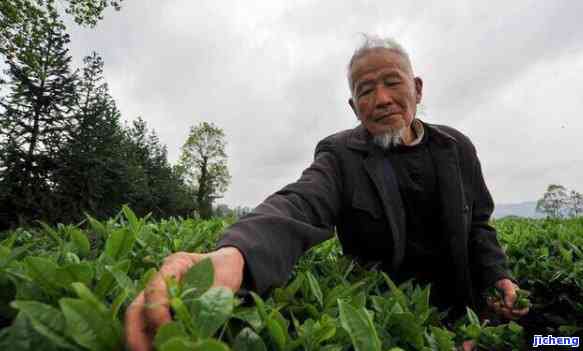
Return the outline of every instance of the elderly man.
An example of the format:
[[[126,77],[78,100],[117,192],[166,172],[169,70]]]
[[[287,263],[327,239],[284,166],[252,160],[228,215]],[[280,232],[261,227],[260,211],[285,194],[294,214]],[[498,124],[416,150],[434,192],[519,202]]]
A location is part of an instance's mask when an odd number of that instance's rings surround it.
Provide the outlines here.
[[[506,269],[506,257],[497,240],[496,231],[488,223],[494,205],[484,181],[475,148],[467,137],[453,128],[425,123],[416,118],[417,105],[422,99],[423,81],[414,75],[408,54],[393,40],[366,36],[365,43],[355,51],[348,68],[348,78],[351,94],[349,103],[360,123],[358,127],[337,133],[320,141],[316,148],[314,161],[302,174],[300,179],[270,196],[253,211],[228,229],[217,250],[208,254],[176,253],[166,259],[158,275],[146,290],[132,303],[126,315],[127,341],[133,350],[149,350],[152,330],[171,320],[163,277],[172,275],[178,278],[193,264],[205,257],[210,257],[216,269],[215,285],[224,286],[236,291],[244,287],[260,292],[285,283],[299,257],[310,247],[330,238],[335,227],[345,253],[363,262],[376,262],[398,282],[413,278],[420,282],[433,284],[432,302],[439,307],[452,307],[459,312],[464,306],[476,307],[480,305],[480,292],[493,285],[504,292],[506,304],[491,304],[491,308],[504,318],[513,319],[524,315],[528,311],[512,309],[517,289]],[[160,307],[144,308],[146,302]]]

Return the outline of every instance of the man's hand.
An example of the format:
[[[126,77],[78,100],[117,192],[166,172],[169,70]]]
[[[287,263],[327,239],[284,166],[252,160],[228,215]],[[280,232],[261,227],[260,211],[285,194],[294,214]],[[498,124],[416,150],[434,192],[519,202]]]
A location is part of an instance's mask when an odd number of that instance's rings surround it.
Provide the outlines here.
[[[456,350],[465,351],[475,351],[476,349],[476,343],[472,340],[466,340],[468,341],[464,341],[461,346],[456,349]]]
[[[215,275],[213,286],[217,286],[229,288],[234,292],[238,291],[241,287],[243,276],[244,259],[239,250],[233,247],[226,247],[207,254],[200,254],[179,252],[166,257],[161,268],[148,285],[129,306],[125,314],[125,334],[127,345],[131,351],[149,351],[153,349],[152,342],[158,328],[171,321],[171,317],[165,279],[173,275],[179,281],[189,268],[203,259],[209,257],[213,264]]]
[[[517,298],[516,292],[520,288],[509,279],[502,279],[496,282],[495,287],[503,293],[503,301],[495,301],[489,298],[487,301],[488,305],[494,312],[500,316],[509,320],[514,320],[519,318],[527,314],[530,309],[527,307],[522,309],[518,309],[514,308],[514,304]]]

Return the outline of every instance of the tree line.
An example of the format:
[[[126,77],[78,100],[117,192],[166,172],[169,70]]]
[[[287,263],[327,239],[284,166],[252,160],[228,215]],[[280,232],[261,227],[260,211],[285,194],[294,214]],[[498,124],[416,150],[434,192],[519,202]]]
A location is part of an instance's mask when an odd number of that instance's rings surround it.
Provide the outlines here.
[[[180,162],[174,165],[169,164],[166,147],[141,117],[128,124],[122,122],[120,113],[104,79],[102,58],[95,52],[84,58],[82,67],[74,70],[68,47],[70,39],[54,0],[17,0],[0,3],[0,56],[4,63],[3,72],[0,76],[0,230],[30,223],[35,220],[69,223],[82,220],[85,212],[100,219],[115,215],[123,204],[128,204],[140,217],[150,213],[156,217],[200,215],[206,219],[212,215],[212,204],[227,188],[230,178],[226,165],[224,134],[216,125],[204,122],[193,128],[183,147]],[[65,9],[79,25],[93,26],[101,19],[104,9],[111,5],[118,10],[121,1],[65,0]]]
[[[550,218],[562,218],[577,217],[583,215],[583,194],[580,193],[574,190],[570,190],[563,185],[555,184],[550,184],[544,194],[542,198],[538,200],[536,210]]]

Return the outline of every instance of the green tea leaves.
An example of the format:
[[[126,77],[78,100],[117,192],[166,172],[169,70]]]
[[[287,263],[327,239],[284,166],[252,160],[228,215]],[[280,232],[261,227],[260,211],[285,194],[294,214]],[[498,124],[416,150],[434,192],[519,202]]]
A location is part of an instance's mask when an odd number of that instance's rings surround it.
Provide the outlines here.
[[[323,295],[318,282],[314,276],[309,272],[307,272],[305,276],[306,276],[307,280],[310,290],[316,299],[320,306],[323,306]]]
[[[105,246],[105,250],[103,254],[114,262],[118,261],[124,258],[128,255],[132,248],[135,242],[137,237],[135,232],[126,228],[121,228],[113,231],[107,240]]]
[[[65,327],[65,319],[62,313],[57,309],[51,306],[34,301],[12,301],[11,306],[19,310],[29,319],[34,329],[40,334],[46,337],[57,346],[66,349],[74,349],[74,346],[63,336]]]
[[[86,235],[82,231],[77,228],[70,228],[69,232],[71,240],[75,247],[79,256],[84,257],[88,256],[90,252],[90,244],[88,239]]]
[[[118,321],[112,321],[108,311],[101,311],[95,308],[95,304],[86,300],[64,298],[58,301],[65,317],[67,326],[67,335],[74,339],[79,344],[91,350],[120,350],[122,342],[121,335],[121,329]]]
[[[301,258],[290,283],[260,297],[254,293],[240,300],[228,289],[213,287],[215,268],[208,258],[191,267],[180,279],[168,278],[167,285],[172,322],[159,328],[153,342],[156,350],[209,350],[262,351],[272,350],[293,351],[394,350],[450,351],[463,340],[472,339],[483,349],[496,350],[524,349],[522,321],[498,324],[483,321],[471,310],[449,331],[443,323],[444,314],[430,304],[430,286],[420,287],[413,281],[396,284],[384,273],[363,267],[343,256],[338,240],[330,240],[311,250]],[[147,284],[174,249],[194,246],[203,250],[212,250],[226,225],[221,220],[166,219],[155,223],[125,210],[116,218],[101,222],[88,217],[87,228],[72,225],[46,226],[37,231],[20,229],[11,233],[0,244],[0,309],[12,324],[0,330],[0,348],[20,351],[31,349],[62,350],[123,350],[123,321],[126,307]],[[576,319],[583,309],[578,297],[583,290],[583,265],[581,254],[583,226],[580,222],[566,224],[540,221],[516,221],[497,222],[509,254],[512,272],[523,290],[518,291],[514,308],[528,307],[540,317],[545,326],[552,326],[554,334],[573,335],[582,331]],[[497,300],[502,296],[495,288],[491,293]],[[560,307],[560,315],[553,312],[556,305]]]
[[[90,285],[94,277],[94,271],[93,267],[90,263],[84,262],[82,263],[76,263],[68,264],[64,266],[57,268],[55,274],[56,280],[58,284],[64,287],[70,287],[72,283],[76,282],[80,282],[86,285]]]
[[[204,338],[213,336],[218,330],[230,317],[233,311],[234,303],[234,297],[232,292],[225,288],[212,288],[204,293],[196,302],[198,315],[196,316],[195,327],[197,329],[199,337]]]
[[[252,329],[248,328],[244,328],[237,336],[233,344],[233,351],[267,351],[266,345],[260,337]]]
[[[189,269],[182,279],[183,295],[188,296],[188,298],[195,298],[200,296],[212,286],[214,279],[214,268],[210,258],[205,258]]]
[[[154,345],[157,349],[161,349],[164,344],[173,338],[188,339],[188,336],[185,330],[183,325],[179,322],[171,322],[164,325],[158,330],[154,340]]]
[[[356,351],[381,351],[381,344],[371,317],[369,313],[364,308],[358,309],[338,299],[340,318],[342,326],[349,334]]]
[[[26,257],[24,260],[29,276],[44,290],[49,293],[56,293],[61,286],[57,277],[58,265],[49,259],[41,257]]]

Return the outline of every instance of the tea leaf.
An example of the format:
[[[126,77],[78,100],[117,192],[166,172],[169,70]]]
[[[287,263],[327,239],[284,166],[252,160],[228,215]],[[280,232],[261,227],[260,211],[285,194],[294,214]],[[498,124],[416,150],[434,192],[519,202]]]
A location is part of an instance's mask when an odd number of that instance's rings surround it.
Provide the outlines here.
[[[62,313],[54,307],[35,301],[20,301],[16,300],[10,304],[12,307],[17,309],[29,319],[35,331],[49,339],[59,347],[66,349],[75,349],[74,345],[67,340],[64,336],[65,324],[65,319]]]
[[[40,257],[26,257],[24,260],[29,275],[34,281],[37,284],[47,292],[52,293],[56,292],[59,288],[59,282],[57,276],[58,265],[52,261],[48,259]]]
[[[71,240],[76,248],[78,253],[81,257],[85,257],[89,255],[90,251],[90,244],[88,239],[86,235],[80,230],[76,228],[71,228],[69,232]]]
[[[323,295],[318,282],[314,276],[309,272],[307,272],[305,276],[306,276],[310,289],[312,293],[316,298],[316,299],[321,307],[323,306]]]
[[[197,327],[199,337],[204,338],[213,336],[218,329],[229,319],[233,311],[234,299],[232,291],[228,289],[220,287],[215,288],[212,288],[203,294],[196,302],[198,315],[194,316],[195,320],[194,324],[196,329]]]
[[[251,329],[247,327],[242,330],[237,336],[233,344],[233,351],[267,351],[266,345],[260,337]]]
[[[124,258],[128,255],[132,248],[136,240],[136,234],[132,231],[127,228],[120,228],[122,229],[117,229],[112,232],[107,240],[105,245],[105,249],[103,254],[108,257],[115,262],[120,260]]]
[[[109,312],[106,316],[96,309],[93,304],[84,300],[67,298],[63,298],[59,302],[67,323],[67,335],[74,339],[79,344],[91,350],[99,351],[100,350],[113,350],[120,349],[122,344],[120,327],[118,321],[112,321],[109,317]]]
[[[188,338],[188,335],[187,335],[183,325],[179,322],[170,322],[160,327],[156,334],[154,341],[154,345],[157,349],[161,349],[163,344],[164,344],[168,341],[173,338]]]
[[[270,336],[276,345],[278,350],[283,351],[286,343],[286,339],[284,331],[280,324],[273,318],[268,318],[266,322],[266,326]]]
[[[60,285],[64,287],[69,288],[72,283],[76,282],[80,282],[86,285],[90,285],[92,281],[94,276],[94,272],[93,267],[90,263],[85,262],[81,263],[68,264],[64,266],[57,269],[55,276],[56,276],[56,280]]]
[[[188,270],[182,279],[182,291],[188,291],[189,297],[199,297],[211,287],[214,281],[214,267],[210,258],[205,258],[196,264]]]
[[[341,324],[342,326],[349,334],[356,351],[381,351],[381,344],[372,320],[365,308],[357,309],[345,302],[338,300]]]

